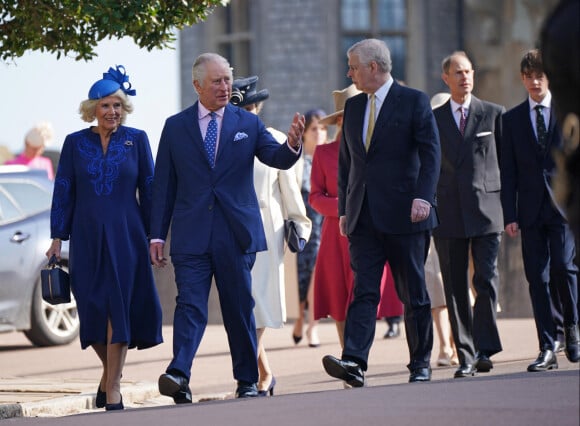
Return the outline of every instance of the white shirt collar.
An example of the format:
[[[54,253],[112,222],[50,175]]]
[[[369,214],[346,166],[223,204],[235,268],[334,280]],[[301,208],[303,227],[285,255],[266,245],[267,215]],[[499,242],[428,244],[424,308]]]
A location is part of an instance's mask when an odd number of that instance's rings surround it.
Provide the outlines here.
[[[205,107],[202,103],[198,101],[198,119],[201,119],[209,115],[211,111]],[[223,116],[225,110],[225,107],[223,107],[219,109],[214,112],[220,117],[224,117]]]
[[[471,95],[468,95],[466,99],[463,104],[460,104],[454,101],[454,100],[450,98],[450,102],[451,108],[453,113],[457,112],[457,111],[459,107],[463,107],[466,112],[468,111],[470,106],[471,100]]]
[[[550,109],[552,96],[550,91],[549,90],[543,100],[539,103],[535,102],[531,97],[528,97],[530,108],[530,110],[534,110],[537,105],[541,105],[544,108]]]
[[[382,105],[387,96],[389,91],[392,86],[394,80],[393,79],[391,75],[388,80],[374,93],[375,95],[376,101],[378,105]]]

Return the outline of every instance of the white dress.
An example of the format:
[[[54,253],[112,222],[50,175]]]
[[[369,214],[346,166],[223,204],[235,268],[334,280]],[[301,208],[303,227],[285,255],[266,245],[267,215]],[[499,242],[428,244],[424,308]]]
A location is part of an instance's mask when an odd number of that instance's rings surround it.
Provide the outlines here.
[[[254,184],[258,199],[268,247],[267,251],[258,252],[255,263],[252,269],[252,294],[255,301],[254,314],[257,328],[281,328],[286,320],[286,311],[284,277],[284,250],[286,250],[284,239],[284,219],[288,218],[296,222],[298,234],[307,241],[311,231],[311,223],[307,216],[294,166],[288,170],[279,170],[266,166],[255,158],[254,169]],[[280,143],[285,143],[286,135],[272,128],[267,128]]]

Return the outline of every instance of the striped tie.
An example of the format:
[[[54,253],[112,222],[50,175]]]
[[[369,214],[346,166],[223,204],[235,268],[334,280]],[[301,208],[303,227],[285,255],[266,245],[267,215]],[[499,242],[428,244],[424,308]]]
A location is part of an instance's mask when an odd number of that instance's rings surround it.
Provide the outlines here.
[[[458,108],[458,110],[460,113],[459,130],[462,136],[464,136],[465,129],[466,123],[466,111],[462,106]]]

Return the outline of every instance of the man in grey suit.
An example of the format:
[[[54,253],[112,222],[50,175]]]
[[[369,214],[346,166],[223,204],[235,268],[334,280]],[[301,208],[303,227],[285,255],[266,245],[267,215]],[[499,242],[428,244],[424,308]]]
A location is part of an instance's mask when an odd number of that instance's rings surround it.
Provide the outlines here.
[[[479,99],[472,95],[474,71],[470,60],[464,52],[454,52],[442,61],[442,78],[450,89],[451,99],[434,111],[440,135],[442,155],[442,165],[437,190],[440,225],[434,232],[434,239],[439,258],[452,330],[461,364],[454,374],[455,378],[473,376],[477,372],[488,372],[494,367],[490,357],[502,350],[496,319],[499,278],[497,259],[503,227],[502,207],[500,197],[500,174],[498,156],[501,137],[501,116],[506,108]],[[468,269],[470,248],[474,266],[473,284],[476,294],[475,304],[472,309],[470,302]]]

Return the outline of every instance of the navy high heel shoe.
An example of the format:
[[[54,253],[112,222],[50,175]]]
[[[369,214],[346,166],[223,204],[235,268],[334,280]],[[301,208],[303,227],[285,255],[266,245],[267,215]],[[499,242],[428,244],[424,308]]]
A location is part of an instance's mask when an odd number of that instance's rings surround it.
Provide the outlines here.
[[[106,392],[102,391],[99,384],[98,390],[97,391],[95,400],[95,404],[97,408],[102,408],[106,406]]]
[[[265,397],[269,395],[272,396],[274,395],[274,388],[276,384],[276,380],[273,376],[270,384],[266,390],[259,390],[258,392],[258,396],[261,397]]]
[[[121,399],[119,403],[107,404],[105,406],[106,411],[123,410],[124,410],[123,399],[121,395]]]

